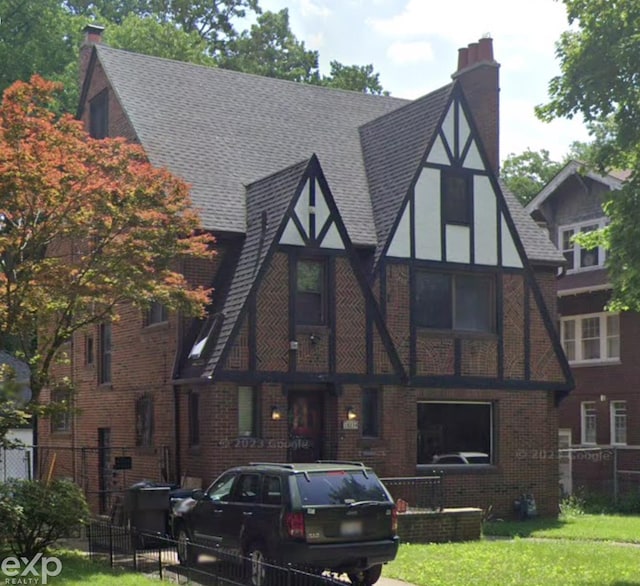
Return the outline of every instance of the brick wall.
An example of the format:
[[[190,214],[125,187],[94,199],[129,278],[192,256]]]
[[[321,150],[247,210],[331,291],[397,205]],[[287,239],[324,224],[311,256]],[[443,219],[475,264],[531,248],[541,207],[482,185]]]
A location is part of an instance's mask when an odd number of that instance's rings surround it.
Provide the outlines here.
[[[459,542],[479,540],[481,536],[482,516],[482,510],[474,508],[461,508],[457,509],[447,509],[437,512],[410,511],[398,515],[398,535],[402,543],[438,543]]]

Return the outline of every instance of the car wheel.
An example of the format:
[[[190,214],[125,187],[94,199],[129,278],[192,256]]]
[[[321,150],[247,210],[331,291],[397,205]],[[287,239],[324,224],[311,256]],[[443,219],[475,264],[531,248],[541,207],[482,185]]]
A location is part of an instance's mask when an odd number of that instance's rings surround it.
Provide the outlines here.
[[[190,542],[189,533],[184,525],[180,525],[177,536],[177,554],[180,565],[187,566],[194,566],[197,562],[197,554],[193,546]]]
[[[382,570],[382,564],[377,564],[366,570],[353,574],[348,574],[349,579],[354,586],[371,586],[379,580]]]
[[[246,551],[247,562],[251,586],[266,586],[268,583],[268,573],[266,563],[267,563],[267,559],[264,546],[259,542],[255,542],[250,544]]]

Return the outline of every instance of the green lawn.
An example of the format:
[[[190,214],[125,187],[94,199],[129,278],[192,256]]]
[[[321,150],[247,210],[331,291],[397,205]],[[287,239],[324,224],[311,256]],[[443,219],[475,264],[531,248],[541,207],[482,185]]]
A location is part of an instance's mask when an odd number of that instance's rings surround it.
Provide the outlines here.
[[[397,559],[385,567],[383,575],[423,586],[542,586],[627,586],[640,585],[640,549],[633,546],[622,546],[603,543],[585,543],[560,540],[552,542],[537,542],[517,538],[513,540],[483,541],[470,543],[421,545],[408,544],[401,546]]]
[[[162,583],[139,574],[114,570],[106,565],[92,562],[84,553],[66,551],[62,553],[54,551],[46,555],[50,556],[57,555],[62,563],[62,572],[57,576],[48,578],[48,585],[55,586],[83,586],[89,584],[93,586],[112,586],[116,584],[120,586],[144,586],[149,585],[157,586]],[[0,571],[0,583],[5,585],[5,580],[9,578]],[[13,580],[18,580],[20,576],[15,576]],[[30,582],[22,582],[27,585]],[[10,581],[6,584],[15,583]]]
[[[562,517],[558,520],[538,519],[523,522],[517,521],[509,521],[485,523],[483,527],[484,536],[535,537],[575,540],[610,541],[633,543],[640,543],[640,516],[594,515],[585,514],[568,517]]]

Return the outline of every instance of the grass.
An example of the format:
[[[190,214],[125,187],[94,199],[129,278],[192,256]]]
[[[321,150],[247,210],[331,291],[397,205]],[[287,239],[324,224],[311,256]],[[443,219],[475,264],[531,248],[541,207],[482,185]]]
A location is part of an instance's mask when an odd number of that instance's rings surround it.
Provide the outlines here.
[[[84,554],[80,552],[64,551],[52,551],[48,556],[56,555],[62,562],[62,571],[57,577],[49,576],[48,583],[52,586],[83,586],[87,584],[94,586],[112,586],[116,584],[120,586],[140,586],[151,585],[158,586],[161,582],[139,574],[112,569],[107,565],[93,562]],[[0,572],[0,583],[4,584],[10,577]],[[7,584],[18,583],[19,576],[12,577],[16,582],[8,581]],[[25,585],[30,582],[21,582]]]
[[[572,540],[611,541],[640,544],[640,516],[595,515],[585,514],[584,515],[564,516],[557,520],[549,519],[536,519],[525,521],[506,521],[485,523],[483,527],[484,536],[527,537],[533,537]]]
[[[423,586],[492,586],[499,585],[529,586],[640,586],[640,551],[636,548],[603,543],[585,543],[568,541],[546,542],[527,541],[517,538],[509,541],[484,541],[468,543],[423,545],[407,544],[401,546],[397,559],[385,567],[383,575]]]

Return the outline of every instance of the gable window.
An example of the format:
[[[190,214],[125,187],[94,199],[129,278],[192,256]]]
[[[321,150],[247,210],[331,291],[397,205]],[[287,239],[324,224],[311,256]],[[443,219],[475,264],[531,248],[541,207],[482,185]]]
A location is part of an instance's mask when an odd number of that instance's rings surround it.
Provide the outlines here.
[[[575,271],[592,269],[604,266],[606,258],[606,252],[603,247],[598,247],[588,250],[583,248],[577,243],[573,242],[573,237],[580,233],[587,233],[600,229],[606,225],[605,220],[603,219],[580,224],[559,227],[559,241],[561,245],[562,252],[567,262],[567,271]]]
[[[418,326],[436,329],[473,331],[478,332],[495,332],[495,290],[493,277],[482,275],[439,273],[421,270],[415,273],[415,292],[414,315]]]
[[[136,446],[141,447],[151,447],[153,444],[153,429],[154,425],[153,408],[153,398],[149,395],[143,395],[136,400],[135,408],[136,420]]]
[[[90,102],[90,108],[89,131],[90,136],[96,139],[101,139],[108,136],[108,91],[104,90],[94,97]]]
[[[111,382],[112,356],[111,323],[104,323],[100,325],[100,341],[99,380],[100,384],[106,384]]]
[[[254,387],[242,386],[238,388],[238,432],[239,436],[248,437],[258,437],[258,419],[257,414],[258,410],[257,401],[257,393]]]
[[[443,171],[442,176],[443,218],[445,223],[452,224],[469,225],[472,221],[472,196],[471,183],[469,177],[450,171]]]
[[[611,444],[624,445],[627,443],[627,416],[626,401],[612,401],[610,404],[610,412]]]
[[[69,393],[65,391],[60,390],[52,392],[51,399],[52,403],[56,404],[55,410],[51,417],[51,432],[54,433],[67,432],[71,430],[71,424],[70,399],[71,397]]]
[[[296,320],[297,324],[321,325],[326,323],[326,298],[327,294],[325,262],[316,260],[299,260],[297,264],[296,297]]]
[[[163,323],[168,321],[168,311],[165,305],[155,301],[151,303],[151,304],[146,314],[146,319],[145,321],[147,326]]]
[[[191,391],[188,396],[188,407],[189,437],[189,446],[198,446],[200,442],[199,415],[200,410],[199,399],[199,392]]]
[[[493,431],[493,404],[484,402],[419,402],[417,408],[417,428],[418,432],[417,445],[417,464],[430,464],[436,462],[440,464],[487,464],[492,461]]]
[[[362,435],[366,437],[377,437],[380,435],[379,428],[379,410],[379,393],[378,389],[363,389],[362,406]]]
[[[597,444],[597,419],[596,402],[590,401],[581,403],[581,444]]]
[[[619,315],[608,313],[591,314],[567,317],[561,319],[561,338],[566,357],[571,364],[595,362],[618,361],[620,357],[620,346]]]

